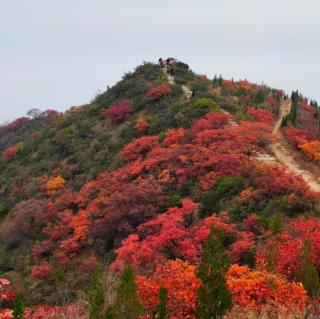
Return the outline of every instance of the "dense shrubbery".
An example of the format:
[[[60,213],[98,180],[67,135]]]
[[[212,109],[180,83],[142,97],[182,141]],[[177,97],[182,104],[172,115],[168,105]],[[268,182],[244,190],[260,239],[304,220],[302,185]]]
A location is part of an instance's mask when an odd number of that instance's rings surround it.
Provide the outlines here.
[[[112,105],[108,107],[104,114],[105,117],[110,120],[113,125],[116,125],[121,123],[127,120],[133,112],[133,108],[132,103],[130,100],[123,100],[118,103]]]
[[[20,119],[0,129],[0,171],[1,258],[0,271],[11,273],[28,302],[59,304],[76,301],[80,289],[85,289],[91,318],[124,318],[130,314],[131,318],[195,318],[201,314],[222,314],[230,307],[239,305],[256,313],[268,313],[270,306],[286,314],[289,306],[301,315],[306,301],[305,289],[291,280],[302,282],[310,297],[317,298],[319,262],[318,250],[318,219],[311,217],[319,213],[319,197],[308,188],[303,179],[290,173],[280,166],[260,163],[252,155],[257,152],[264,153],[273,140],[271,122],[278,109],[283,92],[244,81],[235,82],[216,78],[212,81],[203,76],[196,76],[185,64],[178,62],[172,67],[177,85],[168,85],[160,66],[148,63],[138,67],[134,72],[124,75],[123,80],[96,97],[91,104],[72,108],[63,115],[50,110],[31,120]],[[300,96],[296,96],[295,120],[289,120],[298,127],[288,126],[283,130],[295,145],[314,157],[318,155],[316,140],[319,124],[314,105],[310,105]],[[40,306],[25,309],[26,318],[88,318],[75,304],[65,307]],[[195,95],[189,101],[181,89],[181,83],[193,89]],[[105,262],[112,265],[107,274],[99,269]],[[307,220],[295,217],[301,214],[311,216]],[[89,285],[90,275],[96,270],[96,274]],[[256,264],[262,269],[248,269]],[[136,278],[128,262],[138,274]],[[119,279],[111,272],[121,273]]]

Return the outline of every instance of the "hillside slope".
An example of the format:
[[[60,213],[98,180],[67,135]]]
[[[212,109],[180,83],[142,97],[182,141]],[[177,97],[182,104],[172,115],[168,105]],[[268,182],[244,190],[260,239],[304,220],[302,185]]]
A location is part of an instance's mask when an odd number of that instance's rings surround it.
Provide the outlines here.
[[[211,80],[205,76],[194,74],[185,63],[175,62],[170,70],[164,70],[156,64],[145,63],[123,77],[117,84],[98,96],[89,104],[71,108],[63,114],[54,113],[30,120],[24,119],[0,128],[0,148],[2,155],[0,162],[0,271],[8,277],[25,297],[27,304],[49,304],[62,305],[79,300],[97,267],[106,267],[110,276],[120,273],[128,262],[139,276],[142,290],[146,281],[158,285],[161,271],[173,271],[170,276],[175,280],[175,267],[183,272],[195,268],[204,261],[202,248],[213,226],[223,232],[226,238],[222,245],[234,267],[249,265],[251,269],[239,268],[243,274],[268,278],[275,272],[284,287],[291,284],[298,296],[289,293],[280,308],[286,303],[304,310],[306,299],[294,282],[302,280],[310,297],[315,297],[302,279],[299,269],[303,269],[300,263],[305,241],[311,236],[311,263],[319,271],[318,244],[319,184],[316,180],[317,172],[301,165],[317,166],[315,152],[311,153],[319,136],[318,105],[294,91],[290,99],[280,90],[244,81],[235,82],[217,77]],[[172,311],[172,318],[195,318],[196,301],[179,312]],[[158,300],[149,290],[140,301],[148,308],[148,300]],[[184,288],[192,300],[196,298],[193,286]],[[262,298],[247,304],[267,305],[269,301]],[[230,286],[234,305],[243,306],[239,300]],[[274,256],[268,256],[269,249],[276,241]]]
[[[302,165],[297,162],[294,157],[294,153],[292,150],[292,148],[281,133],[280,129],[284,119],[287,117],[291,110],[292,101],[284,101],[280,106],[280,113],[279,117],[274,126],[273,133],[277,137],[277,142],[271,145],[272,152],[273,152],[277,160],[291,171],[296,174],[301,175],[308,184],[312,190],[316,192],[320,192],[320,176],[317,170],[313,170],[303,169],[303,163]],[[310,162],[308,166],[312,165]]]

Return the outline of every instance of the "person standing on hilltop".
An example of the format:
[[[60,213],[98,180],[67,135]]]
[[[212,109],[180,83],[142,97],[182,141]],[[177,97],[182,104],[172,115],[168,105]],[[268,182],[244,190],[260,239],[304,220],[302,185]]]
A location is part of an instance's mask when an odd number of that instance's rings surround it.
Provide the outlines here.
[[[164,69],[164,63],[161,57],[159,59],[159,63],[162,69],[163,67]]]

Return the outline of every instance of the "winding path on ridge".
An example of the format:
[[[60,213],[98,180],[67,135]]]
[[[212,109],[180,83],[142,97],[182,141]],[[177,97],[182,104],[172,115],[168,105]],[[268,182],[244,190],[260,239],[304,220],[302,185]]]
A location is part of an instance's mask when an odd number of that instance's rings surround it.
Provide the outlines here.
[[[277,161],[288,168],[288,170],[294,173],[303,177],[303,178],[308,184],[312,190],[316,192],[320,192],[320,181],[319,174],[312,173],[311,171],[302,166],[300,162],[295,159],[295,152],[292,147],[285,138],[282,134],[280,129],[282,124],[283,119],[289,114],[292,105],[291,100],[282,100],[280,107],[280,113],[278,118],[274,125],[273,134],[276,138],[276,140],[270,147]],[[310,163],[310,167],[315,164]]]
[[[256,158],[264,162],[273,163],[277,161],[287,168],[291,172],[301,176],[308,184],[313,191],[320,192],[320,169],[313,163],[308,163],[308,169],[303,164],[303,158],[299,152],[295,151],[282,134],[280,129],[284,118],[289,114],[292,106],[291,100],[283,100],[280,105],[279,116],[274,125],[272,133],[275,137],[276,141],[270,145],[270,148],[274,156],[274,157],[267,154],[257,154]],[[166,69],[162,69],[168,80],[171,85],[175,84],[175,78],[168,73]],[[188,87],[181,85],[184,93],[189,100],[191,98],[192,92]],[[228,113],[225,110],[224,113]],[[297,157],[300,160],[296,160]]]
[[[163,69],[164,74],[166,75],[168,80],[169,84],[174,85],[175,83],[175,81],[174,76],[170,75],[167,71],[167,69]],[[192,91],[186,86],[181,85],[183,91],[187,98],[190,99],[192,95]]]

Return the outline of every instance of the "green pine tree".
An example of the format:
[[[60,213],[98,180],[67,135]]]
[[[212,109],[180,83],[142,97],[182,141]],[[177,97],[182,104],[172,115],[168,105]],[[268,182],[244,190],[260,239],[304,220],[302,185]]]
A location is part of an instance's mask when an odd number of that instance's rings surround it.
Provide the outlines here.
[[[101,319],[104,317],[105,295],[105,286],[103,273],[104,273],[102,268],[99,268],[94,274],[89,287],[86,291],[87,301],[88,301],[89,309],[90,319]]]
[[[319,296],[320,290],[320,283],[319,274],[313,263],[311,259],[311,242],[308,238],[304,243],[303,251],[301,259],[302,263],[301,271],[299,280],[301,281],[308,294],[311,298],[316,298]]]
[[[277,213],[272,217],[270,224],[270,229],[272,233],[272,235],[276,236],[280,234],[282,230],[282,223],[281,216],[279,212],[275,212]]]
[[[124,319],[137,319],[144,314],[144,309],[137,296],[137,287],[135,281],[135,273],[130,265],[126,265],[123,271],[120,276],[120,280],[119,285],[117,291],[117,295],[115,304],[117,312],[119,318]]]
[[[221,317],[231,305],[231,296],[229,291],[227,288],[225,276],[230,266],[230,262],[227,256],[224,246],[224,233],[220,230],[213,228],[208,239],[205,243],[203,249],[203,263],[198,266],[197,277],[202,280],[202,285],[198,290],[198,317],[201,319],[215,319]]]
[[[19,294],[17,294],[14,300],[13,307],[13,318],[16,319],[23,319],[24,317],[24,305],[22,296]]]
[[[165,319],[168,317],[169,311],[167,307],[166,306],[167,295],[168,293],[167,289],[163,287],[160,287],[159,292],[159,303],[152,313],[152,319]]]
[[[108,307],[107,305],[106,311],[105,311],[103,319],[119,319],[117,312],[116,307],[115,305],[109,305]]]

